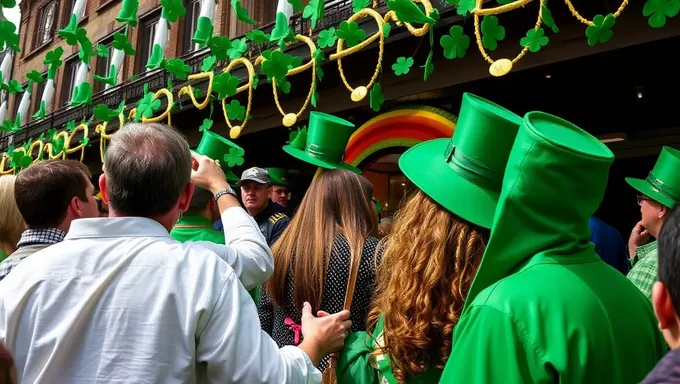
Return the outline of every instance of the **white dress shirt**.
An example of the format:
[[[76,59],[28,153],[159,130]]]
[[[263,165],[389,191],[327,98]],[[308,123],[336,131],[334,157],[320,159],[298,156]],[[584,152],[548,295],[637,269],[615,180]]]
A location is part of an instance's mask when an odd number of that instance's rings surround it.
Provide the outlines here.
[[[240,271],[242,279],[259,280],[248,273],[248,263],[267,267],[254,261],[263,238],[251,218],[240,208],[230,208],[222,215],[228,246],[216,248],[202,243],[181,243],[171,239],[166,229],[155,221],[144,218],[111,218],[75,220],[64,241],[36,253],[22,262],[0,284],[0,339],[14,355],[21,383],[321,383],[321,374],[302,350],[291,346],[281,348],[261,329],[255,304],[227,261]]]

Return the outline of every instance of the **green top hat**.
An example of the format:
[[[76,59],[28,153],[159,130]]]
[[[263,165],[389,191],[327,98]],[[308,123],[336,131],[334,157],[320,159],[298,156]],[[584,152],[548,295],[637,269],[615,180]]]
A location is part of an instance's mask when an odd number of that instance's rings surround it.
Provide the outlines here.
[[[288,178],[288,174],[286,170],[279,168],[266,168],[270,178],[270,183],[273,185],[278,185],[288,187],[292,186],[291,185]]]
[[[198,146],[194,152],[208,157],[219,162],[225,174],[226,179],[230,183],[237,183],[240,179],[232,172],[230,168],[237,165],[242,165],[244,161],[243,156],[245,152],[242,148],[229,140],[221,136],[210,131],[205,131]]]
[[[464,93],[457,124],[452,139],[437,139],[418,144],[407,151],[400,157],[399,166],[406,176],[421,190],[445,208],[460,217],[476,225],[486,228],[491,227],[509,154],[522,120],[519,116],[498,105],[475,95]]]
[[[360,174],[360,170],[344,162],[344,157],[345,149],[350,138],[356,127],[350,122],[332,115],[314,111],[310,113],[309,124],[306,134],[302,132],[288,145],[283,147],[284,151],[305,162],[327,169],[345,169]]]
[[[641,193],[662,204],[667,207],[672,208],[680,201],[680,151],[669,147],[663,147],[655,166],[646,179],[626,178],[626,182]]]
[[[543,257],[552,262],[563,260],[600,260],[590,242],[589,220],[601,203],[607,183],[609,170],[614,158],[613,153],[595,137],[563,119],[541,112],[530,112],[525,116],[510,154],[502,185],[502,189],[494,219],[490,238],[477,274],[467,297],[465,307],[469,306],[481,291],[511,274],[534,257]]]

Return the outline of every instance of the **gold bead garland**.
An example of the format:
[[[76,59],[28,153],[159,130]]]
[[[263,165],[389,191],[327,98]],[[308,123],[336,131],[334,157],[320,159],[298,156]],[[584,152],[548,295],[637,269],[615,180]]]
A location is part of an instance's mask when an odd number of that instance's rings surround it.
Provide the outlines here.
[[[251,62],[243,58],[239,58],[230,62],[230,63],[224,70],[224,72],[230,72],[236,65],[241,64],[245,66],[248,72],[249,81],[244,85],[236,89],[236,94],[240,93],[248,89],[248,100],[244,120],[240,126],[232,126],[226,108],[226,98],[222,100],[222,107],[224,116],[226,123],[230,129],[230,136],[233,140],[239,137],[243,128],[245,128],[248,121],[248,117],[250,113],[252,102],[253,88],[252,79],[255,74],[254,68]]]

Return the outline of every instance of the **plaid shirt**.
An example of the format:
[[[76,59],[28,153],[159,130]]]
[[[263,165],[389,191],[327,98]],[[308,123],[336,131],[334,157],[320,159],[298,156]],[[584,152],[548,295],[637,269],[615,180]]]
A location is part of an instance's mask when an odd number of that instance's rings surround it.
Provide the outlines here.
[[[636,251],[636,255],[632,262],[632,268],[626,277],[632,282],[651,300],[653,284],[658,280],[658,271],[657,242],[653,242],[642,246],[638,247]]]
[[[23,232],[15,252],[0,263],[0,280],[4,279],[10,272],[14,268],[24,259],[35,251],[28,253],[22,251],[22,247],[27,247],[33,245],[50,245],[62,242],[67,233],[55,228],[48,228],[46,229],[29,229]]]

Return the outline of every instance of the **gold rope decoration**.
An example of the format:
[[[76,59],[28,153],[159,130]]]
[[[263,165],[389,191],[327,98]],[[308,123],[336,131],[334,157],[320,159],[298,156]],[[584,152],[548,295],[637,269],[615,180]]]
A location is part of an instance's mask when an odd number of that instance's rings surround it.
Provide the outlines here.
[[[502,76],[510,72],[514,64],[518,62],[528,51],[530,47],[524,47],[520,53],[512,60],[505,58],[494,61],[487,53],[482,41],[480,22],[480,15],[494,15],[513,10],[524,6],[532,0],[518,0],[512,3],[506,5],[484,10],[482,8],[483,0],[476,0],[476,7],[472,12],[474,16],[475,35],[478,48],[482,56],[487,62],[491,64],[489,71],[491,75],[498,77]],[[546,0],[540,0],[538,16],[534,29],[537,30],[542,26],[542,20],[543,6]]]
[[[108,126],[108,122],[103,122],[105,123],[98,124],[95,129],[95,134],[99,133],[101,138],[100,139],[100,156],[102,164],[104,164],[105,155],[106,149],[106,142],[110,140],[113,136],[113,134],[108,134],[106,131]],[[124,123],[124,114],[125,106],[118,116],[119,122],[119,129],[123,127]]]
[[[157,100],[160,96],[164,95],[167,99],[167,103],[166,110],[160,115],[156,117],[148,118],[142,117],[142,123],[156,123],[161,121],[167,117],[168,125],[171,126],[171,111],[174,104],[174,96],[168,89],[164,88],[155,92],[152,101]]]
[[[354,47],[346,49],[343,48],[344,39],[338,39],[337,44],[337,53],[330,55],[330,60],[337,60],[339,73],[343,83],[351,93],[351,98],[354,102],[358,102],[364,99],[368,93],[368,89],[372,88],[381,72],[384,50],[384,42],[385,38],[383,29],[385,22],[379,13],[371,9],[364,9],[348,18],[348,22],[353,22],[359,19],[367,17],[373,17],[378,25],[378,31],[373,35]],[[379,38],[379,53],[378,62],[374,73],[371,79],[367,85],[354,88],[349,84],[344,73],[341,59],[361,50],[365,48]]]
[[[54,149],[53,146],[50,146],[49,151],[49,155],[50,159],[55,159],[59,158],[64,159],[66,158],[66,154],[67,146],[68,135],[67,131],[62,131],[55,135],[54,139],[60,138],[61,136],[64,141],[64,145],[63,150],[56,154],[53,154],[52,150]]]
[[[312,72],[312,83],[304,103],[300,110],[296,113],[286,113],[283,109],[280,103],[277,86],[276,85],[276,79],[272,79],[272,87],[275,103],[283,118],[282,122],[285,127],[292,127],[297,121],[297,120],[307,108],[313,96],[317,82],[316,65],[316,60],[315,53],[317,49],[313,41],[308,37],[301,35],[296,35],[296,41],[306,43],[310,50],[310,61],[307,63],[292,69],[287,72],[286,76],[293,76],[308,70],[311,66]]]
[[[212,90],[214,74],[213,72],[205,72],[197,74],[189,75],[187,80],[199,80],[208,79],[208,86],[206,94],[204,101],[200,103],[197,101],[191,86],[185,86],[180,89],[178,93],[178,97],[182,97],[184,94],[188,94],[194,105],[197,109],[202,110],[208,106],[210,102],[210,97],[212,93]]]
[[[430,24],[424,24],[422,27],[418,28],[413,27],[410,23],[404,23],[400,21],[394,11],[389,11],[384,17],[385,24],[392,20],[396,22],[397,26],[405,25],[408,30],[413,36],[420,37],[424,36],[428,33],[430,28]],[[424,6],[426,15],[428,16],[432,14],[433,8],[429,0],[414,0],[415,3],[420,3]],[[525,0],[528,1],[533,1],[531,0]]]
[[[5,166],[8,165],[7,160],[11,158],[9,157],[8,157],[6,153],[2,153],[1,157],[0,158],[0,176],[7,175],[9,175],[13,173],[15,168],[7,169],[6,171]]]
[[[81,163],[84,159],[85,149],[85,145],[81,143],[73,148],[70,147],[74,137],[78,132],[83,131],[83,137],[89,137],[89,128],[87,124],[81,123],[70,133],[67,138],[65,143],[64,148],[65,155],[74,153],[79,150],[81,151],[80,160]]]
[[[248,122],[248,117],[251,111],[253,91],[253,78],[255,75],[255,71],[251,62],[244,58],[238,58],[238,59],[231,61],[229,65],[225,68],[223,72],[229,72],[237,65],[241,64],[245,66],[248,72],[248,83],[236,89],[236,94],[240,93],[248,89],[248,98],[244,120],[240,126],[232,126],[232,125],[228,117],[226,106],[226,98],[222,100],[222,108],[226,124],[227,124],[230,129],[229,133],[231,138],[234,139],[238,138]],[[212,78],[209,85],[209,92],[212,92]]]
[[[574,7],[570,0],[564,0],[569,10],[575,18],[584,24],[589,26],[593,26],[594,24],[592,20],[585,19]],[[620,6],[614,14],[613,13],[614,18],[618,18],[629,4],[629,0],[623,0]]]

